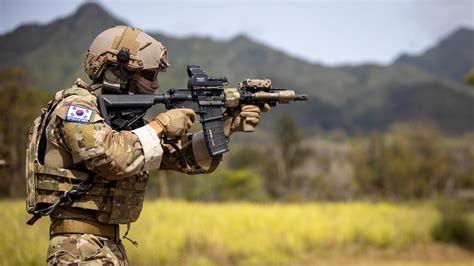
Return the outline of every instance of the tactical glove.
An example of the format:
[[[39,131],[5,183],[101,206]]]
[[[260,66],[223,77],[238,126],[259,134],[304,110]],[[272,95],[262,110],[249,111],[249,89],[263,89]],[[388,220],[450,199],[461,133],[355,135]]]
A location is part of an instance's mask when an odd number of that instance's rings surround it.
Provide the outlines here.
[[[258,106],[254,105],[243,105],[240,107],[240,111],[234,111],[234,115],[230,116],[224,116],[224,134],[228,137],[235,133],[240,131],[245,132],[253,132],[255,128],[259,125],[260,119],[260,112],[267,112],[270,110],[270,106],[266,103],[263,108],[259,108]]]
[[[161,113],[157,116],[149,123],[155,130],[159,136],[176,137],[185,135],[192,125],[195,120],[196,115],[192,109],[176,109],[168,110],[167,112]]]

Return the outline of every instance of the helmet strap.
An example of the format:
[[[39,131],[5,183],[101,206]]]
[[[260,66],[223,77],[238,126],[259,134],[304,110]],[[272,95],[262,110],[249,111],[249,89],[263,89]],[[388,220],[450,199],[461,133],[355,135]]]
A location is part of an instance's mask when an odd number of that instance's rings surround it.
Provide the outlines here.
[[[120,64],[116,64],[118,65],[113,65],[104,71],[102,82],[103,87],[102,89],[103,93],[108,94],[127,94],[132,84],[132,75]]]

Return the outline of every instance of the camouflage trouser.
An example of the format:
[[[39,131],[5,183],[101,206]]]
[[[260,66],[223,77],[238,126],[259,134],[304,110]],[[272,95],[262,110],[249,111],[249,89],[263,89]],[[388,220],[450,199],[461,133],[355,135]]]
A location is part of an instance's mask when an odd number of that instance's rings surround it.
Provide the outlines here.
[[[129,265],[128,260],[126,256],[124,248],[121,242],[116,242],[106,238],[90,234],[66,234],[62,235],[57,235],[51,238],[49,243],[47,261],[47,265]]]

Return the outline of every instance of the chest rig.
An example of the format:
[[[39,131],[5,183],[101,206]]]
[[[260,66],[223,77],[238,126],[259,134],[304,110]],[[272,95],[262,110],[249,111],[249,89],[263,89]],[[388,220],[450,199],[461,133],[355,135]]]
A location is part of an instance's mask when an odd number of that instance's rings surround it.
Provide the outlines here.
[[[90,219],[109,224],[128,224],[137,220],[142,210],[145,191],[148,179],[148,172],[143,172],[134,176],[118,180],[111,180],[103,178],[88,170],[79,163],[71,169],[44,166],[44,160],[48,135],[46,131],[48,124],[55,122],[54,111],[58,105],[62,101],[71,96],[79,96],[93,99],[95,104],[95,97],[81,82],[76,82],[76,86],[58,92],[55,97],[35,120],[30,129],[26,154],[26,185],[27,193],[26,204],[27,212],[34,215],[27,224],[32,224],[42,216],[49,215],[62,219]],[[73,211],[62,211],[64,207]],[[81,213],[88,214],[81,218]]]

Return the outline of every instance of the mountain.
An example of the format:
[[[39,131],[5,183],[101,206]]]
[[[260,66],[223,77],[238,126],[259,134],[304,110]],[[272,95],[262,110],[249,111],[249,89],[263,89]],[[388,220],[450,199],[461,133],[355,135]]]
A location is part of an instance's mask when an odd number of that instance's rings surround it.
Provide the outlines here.
[[[14,31],[0,37],[0,47],[1,51],[9,51],[0,53],[0,66],[17,65],[25,68],[32,74],[36,81],[38,87],[51,90],[55,90],[71,84],[74,76],[86,77],[82,70],[82,59],[92,40],[104,29],[118,25],[125,24],[110,15],[101,7],[94,3],[87,3],[80,7],[72,16],[60,19],[43,26],[34,24],[22,26]]]
[[[436,75],[458,82],[462,82],[470,71],[474,68],[474,29],[461,28],[448,36],[437,44],[420,55],[416,56],[408,55],[403,55],[396,59],[394,63],[397,64],[410,64],[421,68]]]
[[[412,64],[397,63],[389,66],[373,65],[369,64],[353,66],[328,67],[298,59],[241,35],[227,41],[218,41],[208,38],[195,37],[185,38],[176,38],[159,33],[149,33],[165,44],[169,53],[171,66],[167,72],[159,75],[162,88],[177,88],[184,87],[187,79],[185,70],[186,64],[199,64],[210,74],[217,76],[227,76],[232,87],[245,78],[271,78],[274,86],[294,89],[299,93],[308,93],[310,98],[308,102],[293,104],[274,108],[271,115],[265,115],[264,126],[270,127],[276,117],[285,113],[291,114],[307,131],[327,130],[341,128],[350,132],[382,130],[394,122],[420,120],[431,120],[437,123],[444,132],[451,133],[459,133],[474,130],[473,115],[474,98],[473,91],[462,85],[439,77],[419,66]],[[87,3],[70,16],[58,20],[46,25],[26,25],[0,37],[0,51],[9,51],[0,53],[0,67],[13,66],[21,66],[35,77],[36,87],[52,91],[69,86],[76,77],[87,79],[82,67],[83,57],[88,47],[97,34],[111,26],[127,24],[115,18],[96,3]]]

